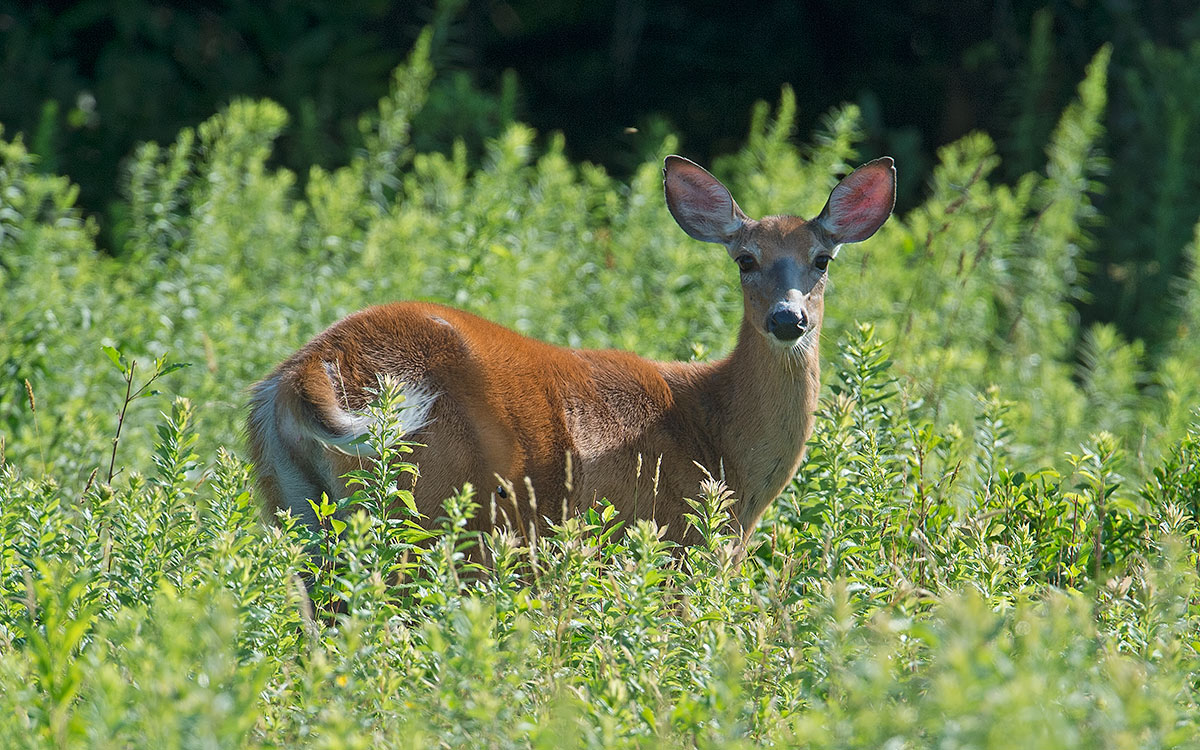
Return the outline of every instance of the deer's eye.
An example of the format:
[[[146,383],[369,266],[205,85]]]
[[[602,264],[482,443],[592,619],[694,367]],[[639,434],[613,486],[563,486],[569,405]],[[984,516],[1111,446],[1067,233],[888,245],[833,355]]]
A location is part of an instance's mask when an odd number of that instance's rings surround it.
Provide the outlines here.
[[[743,253],[737,257],[735,261],[743,274],[753,270],[757,264],[755,258],[751,255],[747,253]]]
[[[823,272],[827,269],[829,263],[832,259],[832,257],[827,255],[822,255],[815,258],[814,264],[817,269]]]

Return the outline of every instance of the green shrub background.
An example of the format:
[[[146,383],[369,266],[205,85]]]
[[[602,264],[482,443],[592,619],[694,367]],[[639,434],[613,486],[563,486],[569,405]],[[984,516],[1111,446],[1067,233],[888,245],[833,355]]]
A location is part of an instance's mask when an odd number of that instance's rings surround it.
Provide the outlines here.
[[[624,347],[653,358],[711,358],[731,347],[741,304],[734,271],[721,249],[689,240],[673,223],[661,199],[661,158],[678,146],[669,135],[627,183],[566,158],[561,137],[538,149],[532,129],[514,123],[489,142],[477,169],[460,143],[449,154],[416,152],[411,128],[433,78],[426,33],[377,109],[360,120],[364,147],[346,167],[297,176],[269,161],[289,114],[273,102],[239,100],[168,145],[145,144],[133,155],[119,199],[123,244],[113,257],[96,251],[96,228],[75,209],[76,190],[66,179],[41,173],[19,136],[0,141],[0,730],[5,747],[401,747],[454,746],[1171,747],[1196,745],[1197,517],[1200,512],[1200,428],[1196,423],[1200,296],[1193,281],[1171,289],[1179,323],[1155,358],[1105,325],[1080,329],[1074,308],[1094,227],[1109,53],[1102,48],[1053,131],[1043,169],[1003,184],[995,144],[979,133],[942,149],[926,200],[833,264],[822,347],[826,387],[807,463],[764,522],[745,562],[731,556],[722,486],[697,487],[695,519],[706,543],[673,555],[651,524],[613,517],[604,505],[536,543],[499,533],[486,541],[498,561],[491,572],[470,571],[460,525],[472,502],[454,497],[423,548],[413,528],[366,512],[329,520],[330,568],[303,554],[304,533],[262,525],[239,441],[247,387],[317,331],[357,308],[402,297],[446,301],[563,346]],[[795,97],[785,88],[776,104],[756,107],[745,148],[712,166],[748,213],[816,214],[839,175],[856,165],[863,121],[856,106],[838,108],[801,144],[794,139]],[[387,474],[365,478],[360,507],[384,507],[391,485]],[[125,411],[126,395],[174,361],[192,365],[159,376]],[[319,618],[307,619],[299,573],[309,575]]]

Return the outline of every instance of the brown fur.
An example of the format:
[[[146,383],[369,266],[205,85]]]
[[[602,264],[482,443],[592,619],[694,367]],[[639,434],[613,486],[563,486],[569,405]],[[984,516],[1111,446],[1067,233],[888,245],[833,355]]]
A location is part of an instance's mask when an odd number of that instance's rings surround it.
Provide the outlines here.
[[[418,509],[429,518],[438,517],[442,500],[470,481],[484,504],[475,527],[490,528],[489,500],[495,499],[501,520],[523,519],[521,534],[546,532],[547,520],[577,513],[602,496],[612,502],[626,519],[654,517],[673,540],[687,541],[684,497],[697,497],[703,473],[697,463],[724,479],[739,499],[732,512],[747,535],[769,504],[797,472],[810,433],[819,386],[817,345],[823,312],[824,273],[812,268],[816,255],[836,253],[820,216],[816,225],[788,216],[746,219],[729,198],[737,229],[717,238],[734,257],[751,252],[760,271],[743,275],[745,314],[733,352],[714,363],[653,362],[623,351],[571,350],[537,341],[465,312],[433,303],[405,302],[370,308],[345,318],[316,337],[255,388],[249,430],[250,450],[268,510],[303,507],[282,485],[342,495],[346,490],[336,478],[367,460],[330,449],[321,442],[344,433],[345,416],[364,407],[380,374],[388,373],[435,396],[426,424],[408,438],[424,444],[412,454],[422,473],[414,491]],[[676,217],[693,236],[705,235],[712,209],[696,188],[716,181],[689,161],[668,162],[668,201]],[[784,298],[804,309],[811,330],[793,347],[777,340],[765,329],[770,308]],[[497,475],[514,486],[516,496],[496,497]],[[527,476],[536,494],[537,509],[525,489]],[[286,463],[294,469],[286,481],[278,467]],[[687,179],[673,187],[673,174]]]

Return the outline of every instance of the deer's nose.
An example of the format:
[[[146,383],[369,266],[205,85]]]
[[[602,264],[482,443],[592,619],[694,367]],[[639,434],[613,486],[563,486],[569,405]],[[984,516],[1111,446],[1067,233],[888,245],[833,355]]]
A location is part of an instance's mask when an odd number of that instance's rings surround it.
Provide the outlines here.
[[[786,307],[780,307],[773,310],[769,315],[767,322],[767,331],[781,341],[794,341],[804,334],[808,326],[808,319],[803,310],[796,310]]]

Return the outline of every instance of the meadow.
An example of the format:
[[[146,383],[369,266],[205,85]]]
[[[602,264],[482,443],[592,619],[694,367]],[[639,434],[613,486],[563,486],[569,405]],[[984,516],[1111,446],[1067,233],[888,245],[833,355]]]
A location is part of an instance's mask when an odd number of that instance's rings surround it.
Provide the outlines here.
[[[75,209],[76,187],[39,167],[18,136],[0,135],[0,746],[21,747],[480,747],[1147,748],[1200,746],[1200,580],[1200,342],[1200,287],[1181,278],[1163,349],[1152,353],[1106,326],[1081,328],[1076,314],[1106,161],[1099,149],[1109,53],[1101,49],[1054,131],[1043,168],[1005,185],[993,142],[979,133],[944,148],[924,200],[831,264],[822,347],[824,388],[807,460],[738,559],[724,511],[733,498],[718,480],[696,487],[691,520],[704,542],[673,551],[653,523],[620,518],[604,502],[531,545],[509,532],[476,539],[462,531],[469,514],[488,511],[468,490],[447,500],[441,519],[385,518],[404,465],[403,402],[382,393],[372,445],[398,461],[363,473],[353,512],[315,532],[262,521],[241,439],[248,386],[311,336],[354,309],[394,299],[441,300],[559,345],[628,348],[650,358],[711,359],[731,348],[742,306],[733,265],[719,248],[687,239],[662,203],[661,159],[679,146],[668,134],[627,183],[564,156],[562,139],[515,123],[490,142],[478,167],[461,144],[445,154],[416,152],[411,127],[432,78],[427,35],[395,74],[391,93],[359,122],[365,146],[343,167],[298,176],[272,163],[272,145],[289,118],[274,102],[238,100],[167,145],[145,144],[132,155],[119,197],[116,254],[98,252],[95,225]],[[829,112],[820,131],[796,137],[794,95],[784,88],[777,103],[757,106],[744,149],[711,165],[748,213],[816,214],[839,176],[857,164],[860,114],[852,105]],[[496,564],[480,571],[466,550],[488,545]],[[304,551],[320,543],[330,565]]]

